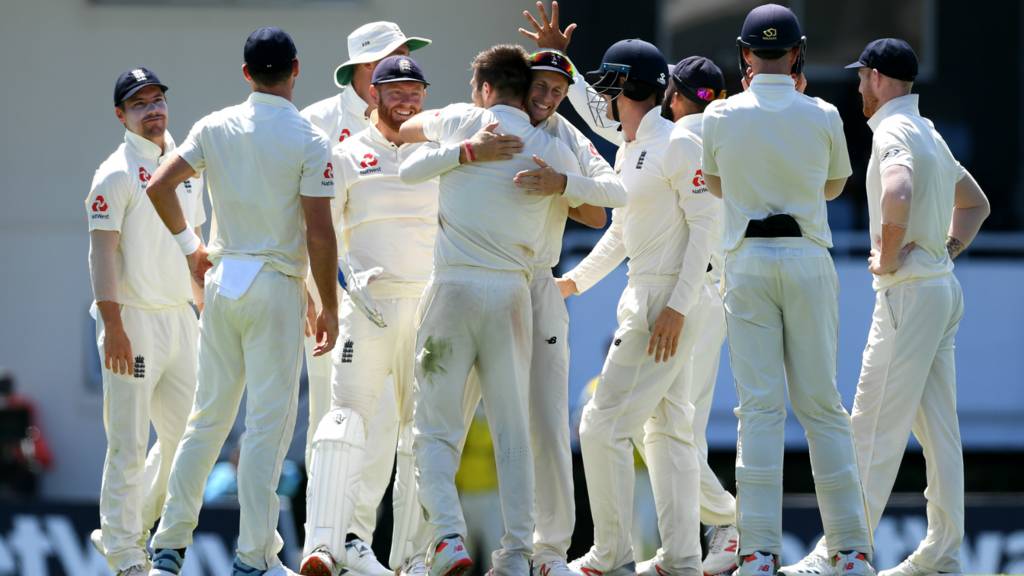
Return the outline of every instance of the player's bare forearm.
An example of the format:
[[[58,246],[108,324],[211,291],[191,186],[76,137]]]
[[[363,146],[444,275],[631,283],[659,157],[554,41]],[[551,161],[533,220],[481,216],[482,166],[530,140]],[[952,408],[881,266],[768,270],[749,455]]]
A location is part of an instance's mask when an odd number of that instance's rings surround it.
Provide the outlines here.
[[[826,200],[829,201],[836,199],[842,194],[847,179],[844,178],[827,180],[824,189],[824,195]]]
[[[721,199],[722,197],[722,193],[721,180],[719,176],[705,173],[704,172],[703,177],[710,192],[714,197]]]
[[[954,208],[946,244],[947,251],[953,260],[961,254],[974,239],[991,210],[988,199],[978,184],[970,174],[966,174],[956,185],[954,201]]]
[[[334,229],[330,209],[330,198],[317,198],[302,196],[301,202],[306,222],[307,232],[307,247],[312,275],[321,298],[322,310],[337,314],[338,307],[337,292],[337,280],[338,258]]]
[[[190,281],[193,297],[193,301],[198,311],[201,313],[204,306],[204,286],[193,277]],[[202,240],[202,232],[200,227],[195,227],[194,232]]]
[[[428,140],[423,130],[423,126],[429,115],[437,114],[437,110],[430,110],[421,112],[406,121],[401,125],[399,133],[403,142],[408,143],[424,142]]]
[[[171,158],[160,166],[153,175],[147,186],[147,194],[154,206],[157,213],[172,234],[177,234],[183,231],[188,225],[175,191],[178,185],[196,174],[192,167],[178,155],[172,154]]]
[[[120,305],[118,302],[108,301],[96,301],[97,307],[105,326],[110,327],[119,327],[123,326],[120,311]]]
[[[568,217],[573,220],[590,228],[599,229],[603,228],[607,222],[607,211],[602,207],[584,204],[577,207],[569,209]]]

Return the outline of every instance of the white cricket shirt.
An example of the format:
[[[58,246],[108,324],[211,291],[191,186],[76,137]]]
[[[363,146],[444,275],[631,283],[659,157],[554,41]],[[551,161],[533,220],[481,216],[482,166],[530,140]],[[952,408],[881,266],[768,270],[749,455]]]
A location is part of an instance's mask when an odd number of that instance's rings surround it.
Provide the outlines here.
[[[370,120],[366,112],[368,106],[366,102],[362,100],[353,88],[350,86],[343,89],[336,95],[316,102],[306,107],[301,111],[301,115],[326,134],[330,145],[333,146],[370,126]]]
[[[334,217],[340,253],[348,252],[359,265],[357,272],[379,266],[384,272],[369,284],[370,293],[391,284],[419,284],[419,292],[431,275],[434,244],[438,226],[438,180],[434,178],[415,184],[405,184],[399,178],[399,165],[424,144],[405,144],[398,146],[386,139],[376,126],[371,126],[334,147],[332,155],[336,178],[335,182]]]
[[[616,167],[628,194],[627,206],[613,210],[612,224],[589,255],[565,276],[575,281],[579,292],[587,290],[615,268],[624,258],[629,257],[627,273],[631,281],[643,282],[645,277],[675,278],[675,284],[667,306],[682,314],[687,314],[698,299],[711,255],[711,249],[718,232],[720,201],[712,196],[699,176],[701,152],[699,138],[687,130],[676,131],[673,123],[661,117],[659,108],[654,108],[643,117],[634,140],[622,144],[616,158]]]
[[[691,170],[695,168],[691,182],[693,193],[702,194],[707,190],[701,166],[703,151],[702,129],[703,117],[702,112],[685,116],[676,121],[671,138],[685,138],[697,144],[699,148],[698,157],[689,160]],[[712,282],[718,282],[724,269],[724,263],[721,244],[722,228],[722,201],[714,202],[714,213],[715,223],[706,238],[710,243],[710,262],[712,269],[708,274],[708,280]],[[691,242],[695,241],[695,236],[691,233]]]
[[[428,139],[443,144],[459,143],[494,121],[499,123],[498,132],[519,136],[525,148],[511,160],[460,165],[440,176],[439,209],[440,228],[435,247],[435,266],[478,267],[493,270],[520,271],[529,276],[544,254],[545,244],[544,232],[554,197],[529,194],[515,186],[512,179],[519,171],[536,169],[531,155],[542,157],[554,170],[568,174],[579,174],[579,165],[574,154],[560,141],[543,130],[532,126],[528,115],[521,109],[500,105],[485,109],[463,104],[455,104],[438,111],[424,122],[423,131]],[[562,196],[572,206],[582,202]]]
[[[329,147],[324,134],[301,116],[293,104],[286,99],[254,91],[245,102],[210,114],[196,123],[185,142],[177,150],[178,154],[197,171],[204,174],[210,194],[213,216],[209,249],[211,259],[215,264],[222,257],[259,260],[286,275],[304,278],[308,265],[304,218],[298,197],[333,197],[334,187]]]
[[[916,246],[908,255],[901,267],[892,274],[873,277],[874,290],[881,290],[901,282],[938,276],[952,272],[954,262],[949,258],[945,245],[954,207],[955,186],[968,173],[954,157],[940,134],[936,131],[932,122],[920,115],[917,95],[912,94],[889,100],[867,121],[873,132],[871,157],[868,165],[866,183],[872,246],[878,250],[882,231],[881,214],[882,174],[888,167],[898,165],[908,167],[912,172],[913,189],[910,216],[903,243],[915,242]]]
[[[724,206],[723,250],[728,253],[743,241],[748,221],[783,213],[793,216],[799,225],[803,236],[825,247],[832,245],[824,194],[825,181],[850,177],[852,173],[841,119],[835,107],[821,99],[806,96],[798,92],[789,75],[757,74],[747,91],[709,104],[703,116],[703,173],[721,177]]]
[[[118,246],[121,273],[118,286],[118,303],[139,308],[154,309],[184,305],[192,299],[190,275],[187,262],[176,242],[161,220],[146,193],[148,183],[152,175],[176,145],[170,133],[165,133],[165,150],[139,135],[126,130],[123,143],[97,168],[85,205],[88,216],[89,230],[118,231],[120,235]],[[177,187],[176,192],[189,227],[202,226],[206,219],[203,203],[203,182],[201,178],[189,178]]]

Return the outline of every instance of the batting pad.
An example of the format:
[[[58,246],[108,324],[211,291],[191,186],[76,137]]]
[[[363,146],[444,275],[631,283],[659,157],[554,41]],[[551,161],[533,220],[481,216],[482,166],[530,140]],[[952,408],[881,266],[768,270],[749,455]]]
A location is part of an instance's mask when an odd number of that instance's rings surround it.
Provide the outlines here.
[[[366,438],[366,426],[361,416],[349,407],[329,411],[318,424],[312,443],[312,457],[307,492],[306,540],[303,554],[307,555],[320,546],[325,547],[336,557],[342,556],[345,548],[345,537],[355,509],[359,488]]]

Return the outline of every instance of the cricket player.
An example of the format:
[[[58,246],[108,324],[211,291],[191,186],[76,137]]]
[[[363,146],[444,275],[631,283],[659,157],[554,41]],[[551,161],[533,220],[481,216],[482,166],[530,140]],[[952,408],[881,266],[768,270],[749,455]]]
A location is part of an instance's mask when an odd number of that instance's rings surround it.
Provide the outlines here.
[[[838,328],[837,277],[828,249],[831,245],[825,202],[839,195],[851,170],[840,116],[833,105],[798,92],[793,76],[801,73],[805,40],[795,15],[785,7],[767,3],[748,12],[738,39],[742,69],[749,67],[752,77],[747,91],[709,105],[703,114],[703,176],[712,193],[724,199],[724,295],[731,362],[737,385],[739,422],[736,473],[740,547],[739,576],[774,574],[781,550],[782,472],[787,391],[807,438],[820,510],[835,575],[871,575],[871,540],[865,515],[849,419],[836,388],[836,340]]]
[[[417,339],[417,406],[415,416],[416,462],[420,495],[432,533],[428,566],[433,576],[465,573],[472,565],[463,541],[466,530],[453,480],[466,430],[463,403],[470,369],[478,370],[485,411],[494,441],[505,530],[501,548],[492,555],[493,570],[498,574],[527,575],[532,548],[534,490],[528,414],[529,375],[533,333],[529,285],[554,196],[517,189],[512,179],[520,172],[538,167],[530,155],[538,157],[558,173],[579,174],[578,162],[566,145],[546,132],[532,126],[523,104],[532,77],[526,52],[519,46],[501,45],[483,51],[473,60],[472,97],[475,106],[453,105],[439,111],[426,111],[401,126],[402,140],[431,140],[444,146],[464,142],[467,137],[496,122],[504,133],[520,137],[524,151],[508,161],[465,164],[443,174],[440,180],[439,215],[440,228],[435,249],[433,276],[421,303],[422,317]]]
[[[114,87],[114,113],[125,128],[124,142],[98,167],[85,203],[90,233],[89,263],[95,304],[92,313],[97,321],[97,346],[102,362],[104,425],[108,444],[103,472],[100,500],[100,527],[92,537],[117,576],[142,576],[150,567],[147,544],[152,526],[160,515],[174,452],[182,435],[195,388],[197,320],[189,300],[202,307],[202,291],[190,278],[188,267],[171,235],[162,226],[145,192],[151,176],[176,146],[167,129],[167,88],[151,70],[140,66],[119,75]],[[202,179],[189,178],[173,190],[197,235],[205,219]],[[158,435],[147,460],[151,421]]]
[[[311,266],[324,308],[316,320],[319,356],[332,350],[337,334],[337,254],[330,211],[333,177],[326,137],[299,114],[291,100],[299,65],[291,36],[277,28],[259,28],[245,41],[243,73],[253,92],[246,101],[201,118],[172,157],[155,173],[147,192],[163,222],[173,232],[197,279],[213,264],[206,278],[204,311],[199,344],[198,384],[193,408],[175,458],[162,520],[153,539],[154,557],[151,576],[178,575],[198,519],[204,484],[234,421],[243,391],[247,393],[245,427],[238,467],[240,529],[233,575],[285,574],[277,555],[283,544],[275,530],[280,505],[275,490],[295,421],[306,305],[303,279]],[[172,192],[177,184],[196,173],[205,174],[218,229],[208,251],[192,233]]]
[[[360,538],[348,531],[362,490],[361,479],[366,463],[373,462],[366,450],[395,450],[395,438],[370,439],[375,430],[371,425],[382,389],[393,382],[400,409],[400,429],[411,438],[413,411],[413,365],[415,354],[416,309],[430,274],[437,223],[437,178],[410,185],[399,180],[399,165],[423,144],[405,144],[398,133],[401,124],[421,111],[428,84],[420,67],[409,56],[388,56],[375,69],[370,90],[377,112],[375,123],[335,146],[333,153],[336,195],[333,205],[339,247],[355,265],[355,275],[377,275],[366,287],[388,323],[385,327],[378,326],[357,309],[349,297],[342,299],[340,337],[342,344],[333,353],[332,409],[320,422],[315,434],[307,503],[305,555],[300,572],[308,576],[331,576],[341,569],[364,575],[366,559],[352,543]],[[404,507],[395,509],[395,533],[404,535],[392,543],[392,563],[405,574],[425,573],[424,554],[428,541],[416,536],[425,532],[411,466],[399,467],[395,485],[406,487]]]
[[[595,114],[621,123],[624,142],[616,157],[616,166],[628,193],[627,207],[613,210],[612,224],[591,253],[559,282],[563,295],[585,292],[628,257],[629,282],[618,304],[618,327],[594,396],[586,405],[581,418],[580,439],[594,524],[594,546],[583,556],[570,563],[570,569],[583,574],[630,574],[636,571],[631,542],[634,473],[631,438],[642,428],[663,548],[652,568],[660,574],[700,574],[701,566],[699,523],[699,464],[692,431],[693,411],[686,378],[678,378],[698,336],[684,324],[699,297],[717,233],[719,201],[694,184],[700,140],[690,134],[674,133],[674,124],[661,116],[660,105],[668,84],[668,66],[659,49],[640,39],[618,41],[605,52],[600,68],[587,77],[603,100]]]
[[[602,228],[606,220],[605,208],[625,205],[626,193],[618,177],[585,136],[556,112],[574,79],[575,69],[570,59],[558,50],[540,50],[530,56],[532,79],[524,103],[531,122],[567,144],[579,163],[580,175],[560,174],[537,157],[538,168],[516,174],[513,180],[520,189],[554,196],[530,286],[534,331],[530,379],[530,426],[536,487],[535,496],[537,514],[532,567],[535,575],[571,576],[566,558],[574,527],[575,511],[568,415],[568,312],[551,272],[560,257],[566,217],[595,228]],[[449,146],[441,152],[441,166],[436,170],[425,170],[415,162],[429,163],[430,150],[422,151],[402,167],[405,175],[423,170],[431,174],[453,169],[467,160],[460,161],[458,146]],[[465,401],[467,427],[475,412],[480,398],[479,381],[475,374],[470,378]]]
[[[379,61],[391,55],[405,55],[430,44],[431,40],[418,37],[407,37],[395,22],[377,21],[360,26],[348,36],[348,59],[334,71],[334,81],[340,90],[338,94],[310,105],[302,110],[301,114],[326,134],[332,147],[368,127],[371,113],[378,104],[370,93],[372,74]],[[370,426],[367,438],[371,443],[365,453],[368,460],[362,471],[362,487],[356,502],[351,531],[356,537],[348,549],[356,555],[347,559],[346,566],[364,576],[388,576],[391,572],[376,559],[370,546],[377,519],[378,506],[389,484],[396,457],[394,447],[399,428],[398,408],[392,386],[383,388],[375,413],[367,422]],[[326,355],[315,357],[311,354],[317,343],[311,336],[305,340],[309,412],[306,451],[307,472],[310,464],[313,435],[318,424],[331,407],[331,358]],[[410,430],[399,440],[398,466],[403,470],[402,477],[412,477],[413,465]],[[372,301],[363,302],[369,295],[350,282],[349,298],[363,308],[375,306]],[[395,510],[407,510],[406,485],[399,485],[392,495]],[[311,297],[310,315],[320,306],[312,277],[307,275],[307,288]],[[396,532],[395,539],[404,537]]]
[[[954,340],[963,311],[963,296],[951,263],[973,239],[989,213],[989,202],[971,175],[957,161],[931,122],[920,115],[917,95],[910,93],[919,68],[916,54],[905,40],[886,38],[869,43],[857,61],[846,67],[858,69],[864,114],[874,134],[866,181],[872,245],[869,267],[877,296],[852,414],[853,434],[871,528],[877,527],[899,469],[908,435],[912,432],[923,447],[927,467],[928,533],[915,552],[895,568],[879,573],[884,576],[916,576],[962,572],[959,550],[964,531],[963,460],[955,403],[956,394]],[[824,564],[827,545],[822,540],[816,550],[797,566],[782,569],[786,574],[809,574]]]

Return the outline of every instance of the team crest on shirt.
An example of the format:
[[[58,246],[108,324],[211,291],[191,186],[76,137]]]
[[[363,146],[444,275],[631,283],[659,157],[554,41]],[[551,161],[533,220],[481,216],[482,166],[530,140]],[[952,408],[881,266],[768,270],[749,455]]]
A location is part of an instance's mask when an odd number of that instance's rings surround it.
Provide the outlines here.
[[[647,151],[645,150],[641,152],[639,156],[636,164],[635,169],[638,170],[642,169],[647,153]]]
[[[192,186],[191,181],[190,179],[186,179],[183,183],[185,190],[187,194],[191,194],[192,192]]]
[[[371,152],[367,152],[363,156],[359,163],[360,170],[359,175],[365,175],[382,172],[382,168],[378,165],[380,160]]]

